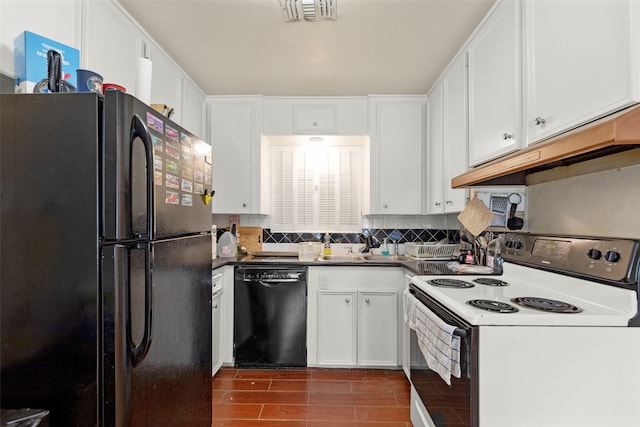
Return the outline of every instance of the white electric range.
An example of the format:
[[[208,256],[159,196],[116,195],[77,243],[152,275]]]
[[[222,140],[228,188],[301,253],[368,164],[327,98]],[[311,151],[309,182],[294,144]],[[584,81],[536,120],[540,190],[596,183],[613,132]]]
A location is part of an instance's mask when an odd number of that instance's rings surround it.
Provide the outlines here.
[[[413,424],[430,426],[533,427],[611,426],[622,427],[640,426],[640,408],[637,404],[640,388],[640,319],[638,315],[638,282],[640,258],[640,242],[631,240],[536,235],[521,233],[509,233],[504,236],[504,257],[503,274],[498,276],[451,275],[413,277],[411,291],[425,307],[442,320],[457,327],[456,332],[461,338],[462,378],[452,378],[451,385],[440,383],[423,359],[411,363]],[[412,331],[413,347],[418,336]]]

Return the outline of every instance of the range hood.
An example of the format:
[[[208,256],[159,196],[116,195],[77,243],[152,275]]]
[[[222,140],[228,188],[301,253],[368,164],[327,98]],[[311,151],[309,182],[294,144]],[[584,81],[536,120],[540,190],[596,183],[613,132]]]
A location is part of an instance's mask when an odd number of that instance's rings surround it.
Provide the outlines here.
[[[573,130],[509,155],[471,169],[464,174],[454,177],[451,182],[452,188],[459,188],[485,185],[526,185],[526,175],[544,170],[585,161],[630,149],[640,147],[640,105],[636,105]]]

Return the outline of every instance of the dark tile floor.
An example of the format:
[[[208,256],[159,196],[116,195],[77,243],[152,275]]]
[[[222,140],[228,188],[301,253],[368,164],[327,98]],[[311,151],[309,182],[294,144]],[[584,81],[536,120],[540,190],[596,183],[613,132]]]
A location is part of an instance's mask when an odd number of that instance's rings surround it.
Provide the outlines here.
[[[242,427],[411,427],[409,411],[410,403],[410,386],[402,370],[346,369],[322,369],[318,368],[270,370],[222,368],[213,379],[213,426]]]

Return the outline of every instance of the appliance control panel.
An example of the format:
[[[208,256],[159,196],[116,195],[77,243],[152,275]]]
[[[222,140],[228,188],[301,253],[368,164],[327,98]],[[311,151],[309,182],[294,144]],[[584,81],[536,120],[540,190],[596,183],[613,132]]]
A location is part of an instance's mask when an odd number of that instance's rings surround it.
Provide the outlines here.
[[[504,260],[582,275],[605,280],[626,283],[635,283],[635,274],[640,257],[640,241],[622,239],[548,235],[521,233],[506,233],[503,237],[503,254]]]

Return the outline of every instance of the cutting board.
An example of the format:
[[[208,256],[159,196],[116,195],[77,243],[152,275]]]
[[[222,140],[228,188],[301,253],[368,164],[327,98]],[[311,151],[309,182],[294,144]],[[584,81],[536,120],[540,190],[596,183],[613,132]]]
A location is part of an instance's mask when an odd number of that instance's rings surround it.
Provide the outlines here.
[[[467,231],[475,237],[480,235],[491,223],[495,217],[495,216],[483,202],[474,193],[474,196],[457,218]]]
[[[239,244],[247,249],[250,253],[262,251],[262,237],[263,231],[262,227],[240,226],[238,230],[240,236],[239,240]]]

